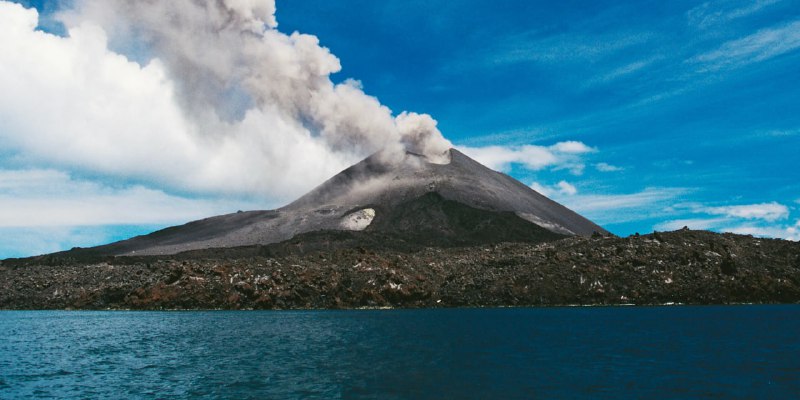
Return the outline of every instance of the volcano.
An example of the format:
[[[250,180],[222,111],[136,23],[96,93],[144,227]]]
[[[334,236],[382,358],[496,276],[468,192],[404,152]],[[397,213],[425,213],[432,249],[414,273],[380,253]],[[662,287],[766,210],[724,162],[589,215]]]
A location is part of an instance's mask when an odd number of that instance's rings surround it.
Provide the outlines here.
[[[93,249],[107,255],[166,255],[196,250],[273,244],[315,232],[358,232],[362,237],[379,236],[387,240],[416,241],[419,245],[438,244],[468,244],[505,241],[524,241],[531,242],[553,240],[571,235],[609,234],[603,228],[505,174],[491,170],[455,149],[450,149],[447,163],[435,163],[420,155],[406,152],[399,160],[386,161],[388,153],[379,152],[344,170],[293,202],[276,210],[239,212],[207,218],[99,247]]]

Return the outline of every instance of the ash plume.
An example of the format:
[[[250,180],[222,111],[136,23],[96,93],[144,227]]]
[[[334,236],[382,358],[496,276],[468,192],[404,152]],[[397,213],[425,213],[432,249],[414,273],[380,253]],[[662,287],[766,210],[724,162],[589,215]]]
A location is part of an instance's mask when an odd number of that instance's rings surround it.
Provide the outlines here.
[[[451,145],[441,134],[431,116],[405,111],[396,116],[374,97],[365,94],[359,82],[350,79],[335,85],[329,76],[341,70],[340,62],[315,36],[296,32],[287,34],[278,31],[275,0],[77,0],[73,10],[63,14],[61,19],[71,26],[87,21],[98,24],[108,33],[112,48],[131,57],[147,60],[156,59],[163,63],[170,79],[175,82],[179,102],[186,116],[194,121],[204,136],[230,135],[230,126],[241,122],[248,113],[261,113],[283,121],[300,134],[308,134],[320,141],[328,151],[348,158],[361,157],[381,149],[405,150],[424,155],[434,161],[442,161]],[[263,126],[263,135],[270,136],[276,126]]]

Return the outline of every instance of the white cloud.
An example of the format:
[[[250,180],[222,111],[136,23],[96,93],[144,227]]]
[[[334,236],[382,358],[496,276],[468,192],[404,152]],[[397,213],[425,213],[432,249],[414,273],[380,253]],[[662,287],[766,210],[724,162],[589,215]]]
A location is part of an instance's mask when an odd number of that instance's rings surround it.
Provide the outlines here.
[[[120,179],[132,179],[178,190],[200,193],[254,195],[288,201],[373,151],[386,147],[410,146],[421,152],[436,152],[449,145],[428,116],[405,112],[396,120],[389,109],[350,80],[334,85],[328,76],[340,70],[339,60],[310,35],[296,33],[287,35],[275,30],[273,0],[209,2],[205,5],[189,0],[162,2],[108,1],[76,1],[77,11],[63,13],[69,35],[63,38],[37,30],[37,11],[0,0],[0,138],[6,151],[30,165],[45,165]],[[134,49],[127,55],[119,49]]]
[[[583,154],[587,153],[596,152],[597,150],[588,146],[581,142],[577,141],[566,141],[562,142],[559,142],[549,147],[549,149],[555,152],[563,153],[568,154]]]
[[[796,221],[794,225],[788,225],[776,222],[789,218],[790,212],[788,207],[775,202],[744,205],[726,206],[708,206],[694,203],[674,205],[673,210],[677,212],[685,211],[695,214],[705,214],[709,217],[670,220],[657,224],[653,229],[660,230],[675,230],[687,225],[690,229],[701,229],[737,233],[765,237],[782,238],[792,240],[800,240],[800,220]]]
[[[529,186],[535,191],[547,197],[552,197],[554,193],[554,191],[552,187],[546,186],[541,184],[537,182],[532,182]]]
[[[539,193],[548,197],[552,197],[556,195],[567,196],[572,196],[578,194],[578,189],[573,185],[563,180],[552,186],[543,185],[537,182],[533,182],[530,186],[531,188]]]
[[[800,231],[798,231],[797,226],[761,226],[752,225],[744,224],[746,225],[733,226],[724,230],[734,233],[745,235],[750,235],[762,237],[779,238],[796,241],[800,241]]]
[[[602,162],[595,164],[595,167],[598,171],[603,172],[614,172],[623,170],[624,168],[612,165],[604,162]]]
[[[574,209],[586,212],[615,210],[647,207],[666,200],[673,199],[686,192],[686,189],[674,188],[648,188],[639,192],[627,194],[608,194],[588,195],[577,197],[573,203]]]
[[[774,202],[769,203],[765,203],[745,205],[715,207],[702,207],[694,211],[715,215],[724,215],[729,217],[733,217],[747,219],[760,219],[771,222],[781,219],[786,219],[789,215],[789,210],[787,206]]]
[[[521,146],[493,146],[477,147],[457,146],[457,149],[490,168],[500,171],[508,171],[514,163],[531,170],[538,171],[546,168],[561,169],[569,169],[573,174],[578,175],[583,171],[584,165],[580,155],[597,151],[581,142],[573,141],[563,141],[550,146],[525,145]]]
[[[67,227],[61,226],[13,227],[0,227],[0,259],[12,257],[25,257],[65,250],[76,246],[83,247],[105,244],[116,240],[148,232],[134,229],[122,229],[118,227],[100,226],[81,226]],[[119,236],[118,231],[125,231],[127,235]]]
[[[647,188],[639,192],[620,194],[583,194],[565,195],[556,193],[553,198],[571,209],[600,224],[622,223],[647,219],[662,216],[669,213],[668,206],[675,200],[690,191],[683,188]]]
[[[565,194],[566,195],[573,195],[577,194],[578,191],[576,187],[572,185],[565,181],[560,181],[557,185],[561,193]]]
[[[512,163],[523,164],[527,169],[540,170],[546,167],[558,164],[558,157],[551,151],[545,147],[539,146],[525,145],[527,146],[516,146],[512,147],[502,146],[470,147],[460,146],[457,149],[490,168],[501,171],[508,171]]]
[[[214,200],[186,198],[139,186],[113,187],[86,180],[74,179],[65,173],[53,170],[0,170],[0,228],[63,227],[114,225],[175,224],[244,209],[260,208],[256,203],[246,201],[219,199]]]
[[[728,22],[735,19],[745,17],[751,15],[760,11],[767,6],[780,2],[782,0],[757,0],[745,6],[731,9],[718,8],[721,6],[726,6],[733,3],[706,2],[694,8],[687,12],[687,17],[691,23],[701,29],[705,29],[715,25]]]
[[[724,68],[741,66],[766,60],[795,50],[800,48],[800,21],[794,21],[780,26],[763,29],[745,37],[724,43],[718,49],[698,55],[688,61],[702,65],[702,70],[709,71],[714,71]]]
[[[641,71],[655,62],[661,59],[661,57],[653,57],[633,62],[617,67],[606,73],[589,80],[586,82],[587,86],[607,83]]]
[[[774,130],[770,131],[766,133],[768,136],[777,137],[785,137],[796,136],[800,135],[800,128],[795,128],[797,129]]]
[[[612,55],[631,47],[646,43],[652,36],[647,32],[629,32],[609,34],[599,34],[595,31],[590,34],[585,34],[573,32],[544,37],[539,36],[541,32],[535,31],[506,38],[499,42],[495,48],[491,48],[487,58],[490,64],[509,64],[523,62],[565,63],[572,62],[593,62]]]

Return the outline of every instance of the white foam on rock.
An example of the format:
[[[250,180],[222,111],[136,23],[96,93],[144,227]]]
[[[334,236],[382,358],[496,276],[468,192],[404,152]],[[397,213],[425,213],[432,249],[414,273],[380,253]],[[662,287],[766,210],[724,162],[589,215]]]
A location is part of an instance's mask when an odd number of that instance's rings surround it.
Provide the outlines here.
[[[351,213],[344,217],[341,222],[341,226],[343,229],[355,231],[361,231],[370,225],[376,214],[375,210],[371,208],[367,208]]]

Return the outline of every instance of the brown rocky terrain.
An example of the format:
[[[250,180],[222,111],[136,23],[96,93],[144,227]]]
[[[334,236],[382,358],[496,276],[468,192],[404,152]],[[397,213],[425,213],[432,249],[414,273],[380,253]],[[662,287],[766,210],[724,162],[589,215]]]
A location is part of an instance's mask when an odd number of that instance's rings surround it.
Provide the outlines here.
[[[277,245],[205,250],[171,256],[130,257],[76,257],[67,253],[20,260],[4,260],[0,266],[0,309],[245,309],[344,308],[375,307],[443,307],[626,304],[642,305],[672,303],[700,304],[800,302],[800,242],[685,230],[621,238],[607,236],[571,237],[543,243],[505,243],[461,246],[417,247],[390,244],[390,237],[366,242],[348,234],[309,234]]]

